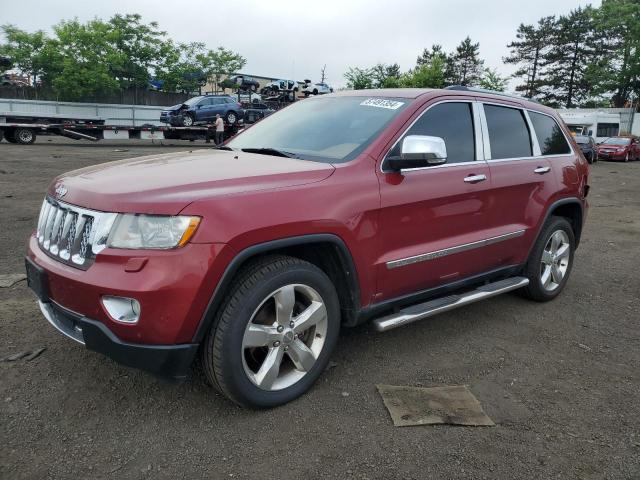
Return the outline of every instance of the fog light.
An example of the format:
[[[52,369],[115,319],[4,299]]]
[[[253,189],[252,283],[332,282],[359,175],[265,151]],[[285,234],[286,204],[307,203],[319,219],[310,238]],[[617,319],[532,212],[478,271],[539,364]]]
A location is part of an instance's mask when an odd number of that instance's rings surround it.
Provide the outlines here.
[[[140,305],[138,301],[132,298],[112,296],[102,296],[102,304],[112,319],[125,323],[135,323],[138,321],[140,313]]]

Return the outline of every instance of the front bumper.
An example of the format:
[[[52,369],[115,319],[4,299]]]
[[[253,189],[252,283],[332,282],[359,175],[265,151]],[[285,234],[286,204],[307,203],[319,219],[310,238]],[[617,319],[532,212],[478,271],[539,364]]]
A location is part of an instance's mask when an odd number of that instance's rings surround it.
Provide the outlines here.
[[[624,160],[626,155],[626,153],[625,152],[621,153],[609,151],[602,151],[597,153],[598,159],[611,160]]]
[[[137,368],[159,375],[178,379],[186,377],[198,349],[199,344],[168,345],[170,346],[136,344],[124,342],[119,339],[99,321],[89,319],[81,315],[66,309],[52,301],[46,302],[38,300],[41,311],[47,320],[61,333],[79,343],[85,345],[87,349],[103,354],[126,366]]]

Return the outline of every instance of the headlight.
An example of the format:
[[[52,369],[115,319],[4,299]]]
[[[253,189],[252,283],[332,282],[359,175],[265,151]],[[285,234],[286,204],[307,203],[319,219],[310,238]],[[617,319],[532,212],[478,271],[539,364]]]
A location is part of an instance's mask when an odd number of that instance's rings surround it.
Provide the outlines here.
[[[195,232],[200,222],[200,217],[182,216],[167,216],[132,214],[118,214],[107,240],[106,245],[111,248],[136,249],[168,249],[183,246],[189,241]]]

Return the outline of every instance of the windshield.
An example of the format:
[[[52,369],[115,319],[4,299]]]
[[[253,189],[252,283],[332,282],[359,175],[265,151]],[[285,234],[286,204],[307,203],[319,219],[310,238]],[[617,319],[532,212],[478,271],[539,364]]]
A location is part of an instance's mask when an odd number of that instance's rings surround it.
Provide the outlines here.
[[[408,100],[400,98],[334,97],[323,97],[303,100],[295,103],[255,124],[225,145],[234,149],[275,149],[292,154],[297,158],[335,163],[351,160],[367,146],[384,127],[406,107]]]
[[[604,143],[602,144],[615,145],[627,145],[631,142],[629,138],[608,138],[608,139],[601,143]]]
[[[192,106],[199,102],[203,97],[202,96],[198,96],[189,99],[184,102],[183,103],[183,104],[188,106]]]

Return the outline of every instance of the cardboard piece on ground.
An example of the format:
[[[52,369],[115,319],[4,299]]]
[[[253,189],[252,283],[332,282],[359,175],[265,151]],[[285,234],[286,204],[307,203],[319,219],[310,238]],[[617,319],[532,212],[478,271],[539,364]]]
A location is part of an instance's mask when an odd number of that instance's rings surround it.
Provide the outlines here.
[[[377,385],[378,390],[391,416],[395,426],[404,426],[446,424],[473,426],[495,426],[494,422],[485,414],[480,403],[466,386],[452,386],[425,388],[403,386]]]

